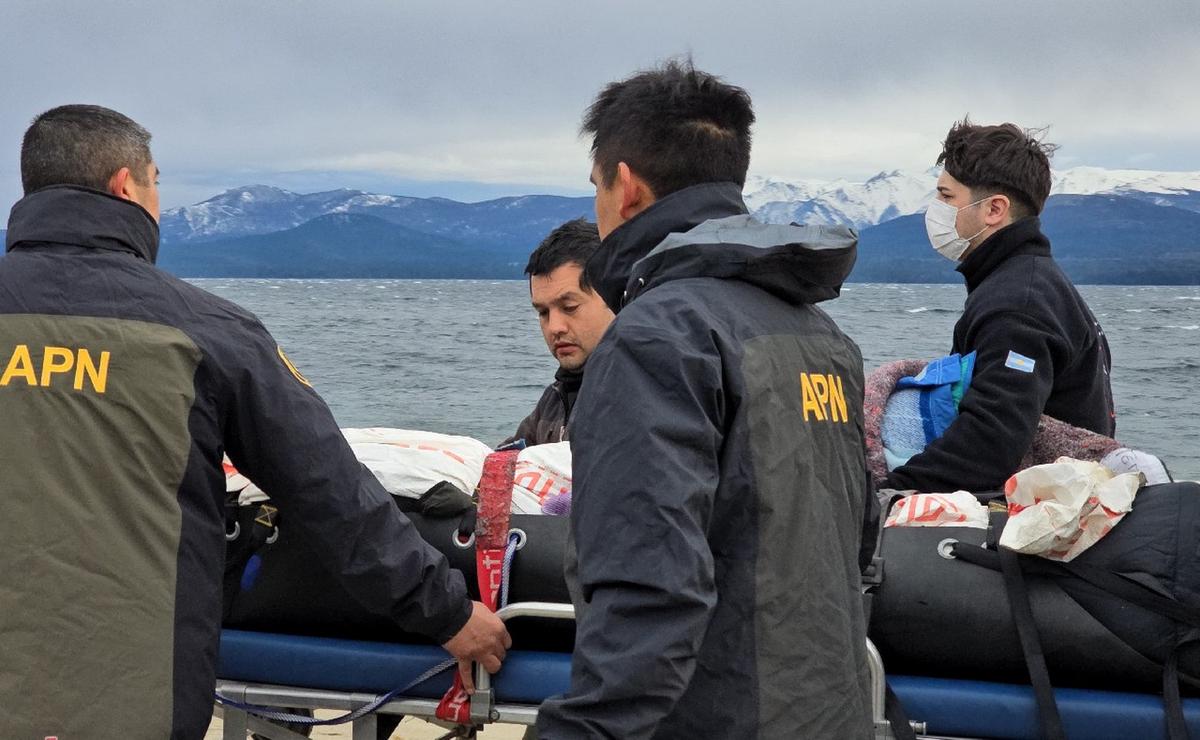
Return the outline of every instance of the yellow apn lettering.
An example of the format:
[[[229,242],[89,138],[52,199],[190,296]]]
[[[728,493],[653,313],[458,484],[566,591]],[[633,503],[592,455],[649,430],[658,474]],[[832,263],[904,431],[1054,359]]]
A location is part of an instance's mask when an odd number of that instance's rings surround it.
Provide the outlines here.
[[[823,415],[827,415],[828,403],[829,397],[826,376],[821,374],[813,374],[810,377],[816,396],[817,401],[821,407]]]
[[[52,375],[66,373],[74,366],[74,354],[72,350],[64,347],[48,346],[43,349],[40,386],[49,387]]]
[[[847,410],[843,387],[843,381],[841,376],[835,376],[831,374],[829,377],[829,391],[831,404],[830,411],[831,420],[846,423],[848,420]]]
[[[0,378],[0,386],[7,386],[14,377],[23,378],[29,386],[38,386],[37,377],[33,365],[28,346],[23,344],[18,344],[14,349],[4,373]]]
[[[802,408],[804,421],[808,422],[810,409],[818,422],[825,420],[824,410],[818,400],[817,395],[814,390],[813,383],[808,373],[801,372],[800,377],[802,389]]]
[[[807,423],[810,413],[818,421],[829,421],[847,423],[848,417],[842,377],[832,374],[812,374],[801,372],[800,376],[803,418]]]
[[[90,380],[93,388],[97,393],[105,393],[110,356],[110,351],[100,351],[99,367],[96,365],[87,349],[80,348],[73,386],[75,390],[82,390],[85,373]]]

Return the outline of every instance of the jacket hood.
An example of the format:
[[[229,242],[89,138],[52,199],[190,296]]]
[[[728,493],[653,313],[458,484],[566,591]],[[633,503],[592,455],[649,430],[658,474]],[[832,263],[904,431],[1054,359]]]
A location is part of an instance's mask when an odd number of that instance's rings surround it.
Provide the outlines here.
[[[836,297],[856,260],[857,234],[852,228],[834,226],[762,224],[748,214],[737,183],[709,183],[686,188],[661,199],[611,233],[587,265],[590,279],[614,313],[640,293],[671,280],[695,277],[734,279],[751,283],[793,304],[814,303]]]
[[[57,185],[40,189],[19,200],[11,209],[6,240],[6,251],[39,243],[56,243],[104,250],[129,252],[152,263],[156,261],[159,243],[159,226],[146,210],[137,204],[95,189],[71,185]]]

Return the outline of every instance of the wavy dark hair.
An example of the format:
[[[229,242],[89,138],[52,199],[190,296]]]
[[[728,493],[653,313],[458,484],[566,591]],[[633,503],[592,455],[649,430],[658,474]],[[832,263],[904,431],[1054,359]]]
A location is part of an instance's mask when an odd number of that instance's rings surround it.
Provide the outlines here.
[[[1023,129],[1011,123],[995,125],[977,125],[965,117],[949,130],[936,164],[944,166],[945,171],[971,190],[973,197],[985,197],[993,191],[1009,197],[1014,218],[1040,214],[1049,195],[1051,184],[1050,158],[1058,147],[1041,141],[1047,129]]]

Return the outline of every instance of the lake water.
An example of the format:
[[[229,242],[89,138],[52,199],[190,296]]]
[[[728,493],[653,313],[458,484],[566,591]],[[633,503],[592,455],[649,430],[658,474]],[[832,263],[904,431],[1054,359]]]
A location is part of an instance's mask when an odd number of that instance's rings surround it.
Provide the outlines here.
[[[542,340],[524,281],[384,280],[286,280],[216,279],[192,281],[255,312],[327,401],[341,426],[388,426],[464,434],[492,444],[511,434],[552,378],[556,366]],[[1177,478],[1200,480],[1200,287],[1082,286],[1080,290],[1103,325],[1113,352],[1112,382],[1117,410],[1117,437],[1125,443],[1161,455]],[[904,358],[932,358],[947,352],[966,292],[961,286],[857,284],[845,287],[842,297],[823,306],[861,346],[868,371],[884,362]]]

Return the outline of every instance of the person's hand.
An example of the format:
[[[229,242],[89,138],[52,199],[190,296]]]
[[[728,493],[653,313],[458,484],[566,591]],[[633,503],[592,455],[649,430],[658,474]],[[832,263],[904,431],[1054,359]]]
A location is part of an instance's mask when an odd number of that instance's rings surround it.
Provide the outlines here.
[[[511,639],[503,622],[483,604],[477,601],[472,603],[472,615],[462,629],[442,646],[458,661],[463,685],[468,693],[473,693],[475,689],[472,672],[472,661],[480,662],[490,674],[499,671],[507,650],[512,644]]]

